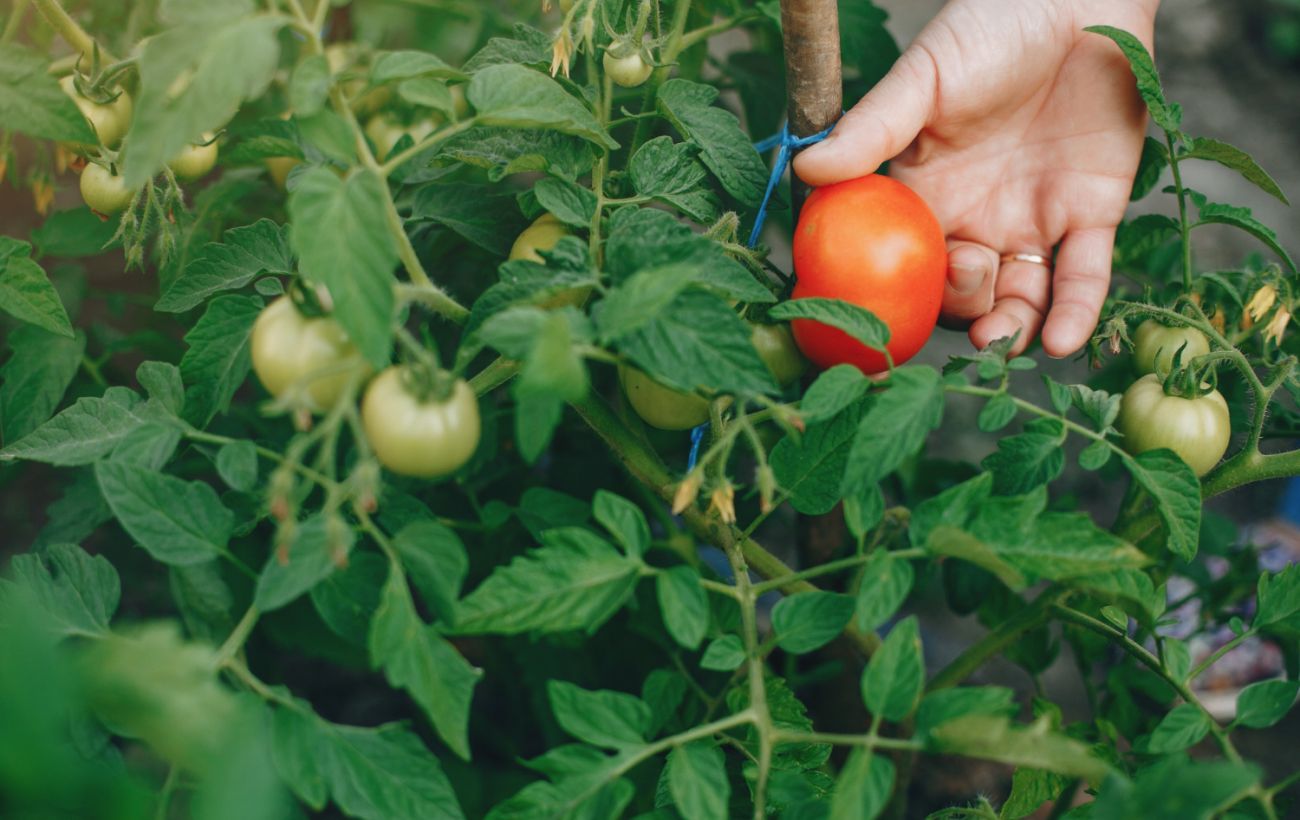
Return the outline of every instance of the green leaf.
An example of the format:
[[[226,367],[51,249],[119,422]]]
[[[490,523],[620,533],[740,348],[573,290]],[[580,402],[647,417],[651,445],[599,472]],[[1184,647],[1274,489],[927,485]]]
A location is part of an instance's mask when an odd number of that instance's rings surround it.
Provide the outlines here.
[[[158,561],[178,565],[194,564],[209,560],[224,552],[234,528],[234,515],[224,507],[212,486],[199,482],[189,482],[152,470],[117,461],[101,461],[95,465],[95,473],[103,496],[126,532]]]
[[[695,290],[681,292],[654,320],[619,340],[619,348],[638,367],[665,385],[684,392],[704,388],[727,393],[747,393],[770,394],[777,392],[777,385],[752,344],[750,326],[738,317],[726,301],[715,295]]]
[[[390,571],[371,624],[369,643],[372,662],[382,668],[389,685],[407,690],[428,717],[442,740],[461,758],[469,760],[468,727],[471,698],[483,671],[473,667],[449,642],[421,620],[416,611],[403,573],[395,564]]]
[[[1207,203],[1199,206],[1199,224],[1222,224],[1235,227],[1252,235],[1271,249],[1285,264],[1293,276],[1298,270],[1295,262],[1286,249],[1279,241],[1275,232],[1253,216],[1251,209],[1212,203]]]
[[[854,600],[850,596],[827,592],[811,591],[787,596],[777,603],[772,612],[772,623],[777,645],[787,652],[802,654],[822,647],[841,634],[854,614]]]
[[[821,373],[805,393],[800,403],[800,415],[808,425],[828,420],[862,399],[873,383],[853,365],[844,364],[833,367]]]
[[[716,88],[682,79],[672,79],[660,86],[657,92],[657,108],[684,137],[700,147],[700,158],[729,194],[744,205],[755,208],[760,202],[766,187],[767,169],[734,115],[713,105],[719,94]]]
[[[557,817],[566,820],[601,820],[620,817],[637,792],[633,783],[624,778],[608,779],[603,772],[593,772],[583,776],[566,778],[554,784],[541,781],[532,783],[507,800],[496,805],[487,815],[487,820],[552,820]]]
[[[997,432],[1005,427],[1013,421],[1018,412],[1014,399],[1008,393],[999,393],[989,399],[979,414],[977,424],[980,430],[987,433]]]
[[[1119,775],[1113,775],[1106,780],[1093,806],[1092,820],[1205,820],[1219,816],[1220,811],[1240,801],[1260,779],[1261,773],[1255,765],[1222,761],[1206,762],[1192,761],[1181,755],[1171,755],[1140,771],[1131,783]]]
[[[911,564],[905,560],[897,558],[882,550],[873,553],[864,565],[859,579],[855,607],[856,621],[859,631],[866,632],[873,631],[894,615],[905,601],[913,586],[914,574]]]
[[[432,156],[439,163],[457,162],[486,169],[488,181],[496,183],[510,175],[523,172],[542,172],[568,179],[576,179],[591,169],[594,161],[591,145],[581,138],[549,130],[481,127],[477,126],[446,139],[433,149]]]
[[[918,624],[913,615],[896,624],[867,665],[861,681],[863,700],[869,711],[876,717],[891,721],[901,721],[910,715],[919,701],[925,682],[925,670]]]
[[[983,459],[982,466],[994,475],[995,492],[1006,495],[1022,494],[1049,483],[1059,477],[1064,468],[1065,456],[1062,447],[1066,433],[1063,424],[1055,419],[1038,419],[1026,426],[1024,433],[999,439],[997,452]]]
[[[518,65],[502,64],[476,70],[468,86],[466,97],[476,110],[476,121],[484,125],[518,128],[546,128],[580,137],[611,150],[620,147],[604,130],[590,110],[577,99],[566,92],[561,85],[544,74]]]
[[[38,258],[48,257],[69,258],[96,256],[111,248],[121,247],[120,240],[114,239],[119,220],[113,219],[105,221],[84,206],[54,212],[37,228],[32,231],[30,237]]]
[[[336,571],[312,588],[310,594],[313,605],[323,621],[337,634],[351,643],[362,647],[366,646],[372,617],[379,605],[389,566],[387,560],[372,552],[354,550],[346,567]]]
[[[786,321],[798,319],[812,320],[840,330],[867,346],[883,352],[890,338],[889,327],[866,308],[837,299],[811,297],[786,301],[772,309],[768,314],[773,318]]]
[[[244,382],[251,366],[250,339],[253,325],[263,306],[261,298],[241,295],[222,295],[213,299],[200,319],[184,338],[188,347],[180,363],[180,371],[187,387],[184,414],[186,420],[198,427],[205,427],[217,413],[226,410],[235,392]]]
[[[48,70],[48,58],[14,43],[0,44],[0,128],[40,139],[65,141],[86,144],[98,144],[95,133],[72,99],[63,91],[55,78]]]
[[[445,623],[453,622],[462,584],[469,569],[469,561],[464,545],[454,531],[435,521],[416,521],[402,528],[392,540],[392,546],[426,605]]]
[[[289,107],[297,117],[311,117],[326,106],[331,82],[329,62],[323,54],[305,56],[294,68],[289,85]]]
[[[666,774],[674,806],[685,820],[727,820],[730,789],[723,752],[708,741],[697,741],[676,747],[668,755]]]
[[[290,239],[306,279],[327,286],[335,306],[334,315],[366,359],[377,369],[386,365],[390,359],[391,327],[395,306],[393,271],[398,261],[397,249],[386,220],[388,191],[383,180],[367,169],[354,170],[344,181],[325,168],[314,168],[301,175],[289,197]]]
[[[1300,613],[1300,565],[1293,564],[1277,573],[1264,573],[1260,575],[1257,585],[1257,612],[1253,621],[1253,626],[1258,629],[1295,620],[1295,616]]]
[[[580,528],[561,528],[544,532],[542,546],[497,569],[458,605],[453,631],[458,634],[516,634],[529,631],[556,632],[575,630],[594,630],[620,608],[634,587],[640,570],[639,562],[628,558],[605,541]]]
[[[375,57],[370,73],[370,83],[375,86],[396,81],[405,80],[425,76],[446,79],[462,79],[465,75],[435,55],[424,51],[394,51],[382,53]]]
[[[1251,728],[1260,729],[1272,726],[1286,716],[1296,702],[1297,695],[1300,691],[1300,682],[1280,679],[1257,682],[1243,689],[1237,699],[1235,724]]]
[[[58,294],[42,267],[30,258],[31,244],[0,235],[0,309],[21,321],[67,338],[74,338],[74,332],[67,313]]]
[[[662,617],[670,635],[682,646],[691,650],[697,649],[704,637],[709,625],[709,609],[706,594],[697,571],[687,566],[677,566],[658,574],[656,578],[656,591]]]
[[[584,229],[590,227],[595,214],[597,203],[596,195],[590,190],[570,181],[553,177],[545,177],[534,184],[533,191],[540,205],[564,223],[571,226]]]
[[[472,74],[490,66],[515,63],[525,64],[540,69],[549,65],[552,55],[552,36],[521,23],[516,23],[512,29],[513,37],[493,37],[477,52],[466,61],[463,67],[463,72]]]
[[[145,390],[151,402],[154,406],[163,408],[171,417],[180,417],[184,403],[184,392],[183,379],[178,367],[170,363],[158,361],[145,361],[136,368],[136,379]]]
[[[1215,162],[1239,173],[1245,179],[1285,204],[1290,204],[1287,198],[1278,184],[1249,154],[1230,144],[1211,138],[1191,138],[1188,143],[1188,149],[1180,156],[1184,159],[1201,159]]]
[[[1165,754],[1181,751],[1195,745],[1210,731],[1209,719],[1199,706],[1191,703],[1182,703],[1167,713],[1151,734],[1142,740],[1138,748],[1142,751],[1152,754]]]
[[[439,181],[418,188],[412,202],[412,220],[433,220],[483,249],[502,257],[507,256],[515,239],[525,226],[511,197],[501,193],[498,187],[473,183]]]
[[[632,502],[607,490],[602,489],[597,491],[593,500],[593,513],[595,520],[606,529],[631,557],[641,557],[650,546],[651,535],[648,523],[642,511]]]
[[[243,492],[250,492],[256,487],[258,475],[258,456],[257,449],[253,442],[246,440],[235,440],[222,445],[217,451],[215,465],[222,480],[233,489]]]
[[[789,495],[792,506],[804,515],[821,515],[830,512],[842,498],[842,480],[849,457],[850,446],[857,433],[861,414],[859,409],[851,408],[825,422],[810,425],[800,437],[786,435],[770,453],[770,463],[779,484]]]
[[[892,792],[895,778],[895,767],[887,757],[873,754],[869,749],[854,749],[837,779],[829,813],[830,820],[874,820],[884,809]]]
[[[947,721],[929,731],[929,747],[932,752],[960,755],[996,761],[1016,766],[1026,766],[1094,780],[1102,779],[1109,770],[1107,764],[1093,755],[1085,744],[1052,731],[1044,719],[1028,727],[1014,726],[1006,718],[986,715],[969,715]]]
[[[189,22],[153,35],[144,42],[139,61],[140,83],[131,127],[123,149],[123,173],[128,187],[141,187],[171,159],[206,132],[218,130],[227,123],[243,101],[260,97],[273,79],[279,59],[278,32],[288,20],[278,15],[259,14]]]
[[[83,397],[27,435],[0,451],[0,460],[22,459],[43,462],[56,466],[72,466],[89,464],[109,454],[131,431],[145,423],[139,398],[134,392],[122,387],[109,387],[102,397]]]
[[[610,690],[589,691],[565,681],[551,679],[547,684],[547,694],[557,721],[564,730],[577,739],[603,748],[618,749],[642,746],[652,718],[649,706],[637,696]]]
[[[455,793],[437,758],[432,755],[415,733],[396,723],[372,728],[349,726],[324,721],[299,700],[297,708],[275,708],[273,715],[272,754],[277,772],[298,797],[317,813],[331,800],[348,816],[373,820],[421,819],[458,820],[463,817]]]
[[[642,196],[656,196],[688,193],[698,187],[708,173],[705,167],[698,161],[699,147],[693,143],[686,142],[674,143],[669,136],[660,136],[646,142],[630,160],[628,171],[634,190]]]
[[[1136,202],[1146,197],[1155,187],[1159,183],[1164,171],[1169,165],[1169,151],[1165,144],[1151,137],[1145,138],[1138,170],[1130,196],[1130,201]]]
[[[707,646],[700,662],[701,668],[716,671],[731,671],[737,668],[744,662],[746,657],[744,646],[740,638],[735,635],[728,634],[714,640]]]
[[[906,459],[922,448],[930,432],[938,427],[942,420],[944,405],[943,386],[938,372],[928,367],[913,366],[894,369],[885,391],[877,397],[863,417],[849,455],[842,485],[844,495],[854,495],[876,483],[895,470]]]
[[[1114,451],[1110,443],[1103,441],[1095,441],[1079,453],[1078,462],[1081,468],[1091,471],[1100,470],[1108,463]]]
[[[1164,214],[1144,214],[1121,224],[1117,233],[1114,257],[1115,266],[1122,269],[1145,269],[1148,258],[1154,251],[1169,243],[1181,234],[1181,230],[1178,221]]]
[[[1057,800],[1071,781],[1066,777],[1039,769],[1019,768],[1014,772],[1011,791],[999,814],[1000,820],[1016,820],[1031,815],[1046,802]]]
[[[1137,89],[1145,102],[1156,125],[1168,132],[1179,132],[1181,125],[1181,109],[1175,104],[1171,104],[1166,101],[1156,66],[1149,52],[1140,40],[1128,32],[1109,26],[1090,26],[1084,30],[1111,38],[1120,48],[1128,60],[1137,82]]]
[[[289,249],[286,230],[269,219],[263,219],[253,224],[230,229],[223,234],[222,241],[209,243],[185,266],[182,273],[171,282],[154,307],[162,312],[184,312],[196,307],[215,294],[244,287],[262,274],[289,274],[295,269]]]
[[[120,580],[112,564],[102,556],[91,556],[78,546],[70,544],[54,544],[39,552],[17,555],[12,558],[10,570],[14,583],[26,589],[41,608],[41,621],[44,628],[59,636],[99,637],[109,634],[110,622],[120,602]],[[0,599],[5,596],[5,583],[0,580]]]
[[[970,715],[986,715],[1013,718],[1019,710],[1013,690],[1004,687],[990,686],[975,687],[957,687],[933,691],[925,695],[918,708],[915,719],[915,730],[917,735],[923,737],[935,728],[953,720]]]
[[[180,440],[181,434],[175,426],[153,423],[149,423],[134,429],[123,438],[114,449],[110,457],[113,461],[117,461],[152,470],[160,470],[173,456]]]
[[[1168,550],[1187,562],[1195,557],[1198,548],[1201,517],[1201,485],[1192,469],[1170,450],[1156,450],[1143,453],[1135,458],[1127,456],[1122,460],[1133,477],[1152,498],[1166,529]]]
[[[262,612],[270,612],[292,602],[332,574],[351,551],[355,538],[352,528],[345,526],[331,527],[327,516],[315,515],[296,525],[291,543],[287,549],[278,546],[269,557],[256,586],[254,603]]]
[[[0,435],[6,443],[17,442],[50,419],[80,368],[86,345],[86,336],[79,332],[72,338],[66,338],[34,326],[26,325],[12,329],[5,340],[13,353],[0,368]]]

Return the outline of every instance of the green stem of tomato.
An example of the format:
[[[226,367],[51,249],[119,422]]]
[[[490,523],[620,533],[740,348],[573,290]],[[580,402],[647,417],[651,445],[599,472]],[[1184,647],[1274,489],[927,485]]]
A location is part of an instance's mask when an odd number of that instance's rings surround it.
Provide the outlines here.
[[[641,112],[647,112],[654,103],[659,86],[669,78],[672,65],[683,48],[685,30],[692,4],[690,0],[680,0],[675,6],[669,37],[659,56],[660,67],[656,68],[647,82],[642,101]],[[634,155],[639,147],[648,140],[654,128],[655,120],[650,118],[638,120],[637,127],[629,149],[629,156]]]
[[[1187,192],[1182,181],[1180,165],[1178,158],[1172,133],[1166,131],[1166,142],[1169,152],[1170,166],[1175,186],[1179,209],[1183,264],[1182,276],[1184,293],[1192,293],[1192,261],[1191,228],[1188,216],[1187,201]]]
[[[73,49],[84,57],[92,55],[97,45],[95,39],[90,35],[71,17],[57,0],[32,0],[48,22]],[[101,45],[98,49],[101,63],[113,63],[116,59]]]

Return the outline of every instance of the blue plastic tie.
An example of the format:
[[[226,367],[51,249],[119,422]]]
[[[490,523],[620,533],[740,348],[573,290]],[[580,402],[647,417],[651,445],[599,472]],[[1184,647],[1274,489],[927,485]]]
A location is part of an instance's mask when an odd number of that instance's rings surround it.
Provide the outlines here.
[[[755,150],[762,154],[779,146],[779,150],[769,178],[763,198],[756,215],[755,222],[747,243],[748,247],[753,248],[757,243],[765,223],[768,205],[772,195],[787,169],[794,149],[801,148],[824,140],[833,131],[833,125],[814,135],[802,138],[791,136],[787,122],[779,133],[754,144]],[[691,447],[688,459],[687,473],[696,467],[700,447],[710,423],[706,422],[691,430]]]

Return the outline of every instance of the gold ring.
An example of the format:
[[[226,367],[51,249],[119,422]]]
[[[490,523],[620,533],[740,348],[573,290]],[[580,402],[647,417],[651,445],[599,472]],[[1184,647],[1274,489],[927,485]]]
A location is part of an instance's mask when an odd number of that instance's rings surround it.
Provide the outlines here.
[[[1014,261],[1040,265],[1051,268],[1050,259],[1042,255],[1027,253],[1008,253],[1001,256],[1001,262],[1005,263]]]

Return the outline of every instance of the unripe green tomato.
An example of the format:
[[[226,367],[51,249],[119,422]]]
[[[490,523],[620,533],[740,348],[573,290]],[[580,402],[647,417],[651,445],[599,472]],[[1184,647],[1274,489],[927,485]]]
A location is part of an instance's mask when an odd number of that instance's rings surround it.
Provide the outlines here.
[[[293,387],[301,388],[312,411],[322,412],[334,406],[359,371],[369,372],[370,368],[336,320],[328,316],[308,317],[302,314],[291,298],[285,296],[277,299],[261,311],[254,325],[251,338],[251,352],[253,368],[262,384],[272,396],[280,398]]]
[[[562,13],[567,14],[573,7],[575,0],[559,0],[559,7]]]
[[[193,182],[207,175],[215,166],[218,156],[218,146],[212,133],[205,133],[198,144],[190,144],[167,164],[178,179],[184,182]]]
[[[569,229],[552,214],[546,213],[535,221],[518,236],[512,246],[508,259],[513,260],[525,259],[544,264],[545,261],[538,252],[552,250],[562,237],[570,235]]]
[[[123,177],[112,173],[108,167],[95,163],[88,163],[80,176],[80,189],[84,202],[94,211],[107,216],[124,211],[130,206],[136,192],[127,187]]]
[[[449,90],[452,101],[454,113],[457,119],[462,119],[470,114],[471,108],[466,96],[465,91],[467,84],[462,83],[449,86]]]
[[[617,370],[623,390],[634,410],[648,425],[662,430],[675,431],[688,430],[707,422],[710,416],[710,403],[705,399],[693,394],[684,393],[662,385],[643,372],[621,364]]]
[[[81,95],[76,89],[74,77],[70,75],[60,79],[60,87],[75,103],[97,134],[101,145],[108,148],[116,148],[129,128],[133,109],[131,98],[124,91],[109,104],[99,104]],[[81,146],[69,144],[69,148],[81,150],[87,152],[95,150],[97,146]]]
[[[602,63],[605,72],[615,84],[627,88],[634,88],[643,84],[649,77],[653,70],[653,66],[649,65],[637,51],[623,57],[616,57],[610,51],[605,52]]]
[[[1217,389],[1197,398],[1170,396],[1165,393],[1161,379],[1149,373],[1133,383],[1124,394],[1116,426],[1123,435],[1124,448],[1134,454],[1165,448],[1173,451],[1200,476],[1209,472],[1223,457],[1231,440],[1231,419],[1227,403]]]
[[[285,156],[286,157],[271,157],[264,160],[265,165],[275,187],[282,191],[286,190],[287,178],[292,170],[303,162],[301,158]]]
[[[362,403],[361,414],[366,437],[376,457],[385,468],[397,474],[421,478],[438,478],[452,474],[470,460],[478,446],[481,433],[481,422],[477,397],[466,381],[457,379],[449,396],[421,401],[406,386],[402,367],[394,366],[386,369],[373,380],[367,389]]]
[[[1188,327],[1168,327],[1150,318],[1140,325],[1134,335],[1135,350],[1134,363],[1139,374],[1157,373],[1166,375],[1172,370],[1174,357],[1182,347],[1180,362],[1184,365],[1188,364],[1194,357],[1208,353],[1210,348],[1207,338],[1201,331]]]
[[[797,348],[788,325],[754,324],[751,336],[753,345],[779,385],[784,388],[795,382],[806,370],[808,363]]]

